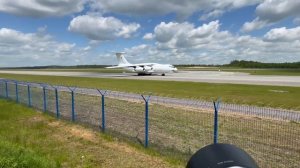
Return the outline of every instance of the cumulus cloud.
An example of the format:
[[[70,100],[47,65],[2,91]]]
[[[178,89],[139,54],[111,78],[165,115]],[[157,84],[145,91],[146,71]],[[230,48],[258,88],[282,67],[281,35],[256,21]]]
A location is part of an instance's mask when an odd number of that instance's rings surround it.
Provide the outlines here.
[[[214,39],[217,38],[226,38],[229,34],[229,32],[225,31],[219,31],[220,24],[218,20],[217,21],[213,21],[207,24],[203,24],[202,26],[196,27],[192,23],[184,22],[185,23],[171,22],[168,23],[162,22],[154,28],[154,36],[157,41],[158,46],[162,47],[163,48],[181,48],[198,47],[204,44],[209,43]]]
[[[200,20],[204,21],[209,19],[212,18],[217,18],[222,15],[224,14],[222,13],[226,12],[224,10],[216,9],[210,12],[200,16]]]
[[[254,30],[260,29],[266,26],[271,24],[264,20],[261,20],[257,18],[252,21],[250,22],[245,22],[241,30],[243,31],[241,32],[250,32]]]
[[[264,35],[264,39],[267,41],[282,42],[292,42],[296,40],[300,40],[300,27],[299,27],[288,29],[285,27],[280,27],[282,28],[278,28],[272,29],[269,31]]]
[[[267,62],[279,62],[300,61],[300,46],[299,27],[290,29],[284,28],[273,29],[268,32],[261,38],[248,35],[236,35],[226,31],[220,30],[221,25],[218,20],[215,20],[197,27],[193,24],[188,22],[181,23],[175,22],[170,22],[168,23],[162,22],[155,27],[152,35],[156,45],[147,45],[137,46],[126,49],[126,53],[138,56],[142,54],[145,56],[146,61],[155,61],[175,63],[179,64],[186,63],[197,63],[210,64],[214,63],[218,64],[223,63],[228,63],[234,59],[253,60]]]
[[[105,12],[111,12],[129,15],[131,16],[152,15],[163,15],[165,14],[176,13],[179,20],[183,20],[189,16],[196,12],[212,13],[205,17],[206,18],[219,15],[225,11],[228,11],[232,9],[240,8],[245,6],[252,5],[256,4],[262,0],[238,0],[240,1],[232,0],[217,0],[213,1],[201,0],[173,0],[169,1],[153,0],[148,1],[132,0],[92,0],[91,7],[92,9]]]
[[[152,33],[146,33],[143,37],[144,40],[152,40],[154,38]]]
[[[89,6],[89,9],[102,13],[116,13],[123,14],[131,16],[137,16],[162,15],[174,13],[177,15],[178,20],[184,20],[189,16],[196,12],[200,12],[204,15],[200,18],[204,20],[211,18],[215,18],[230,10],[256,4],[263,0],[216,0],[212,1],[202,0],[194,1],[196,0],[177,0],[167,1],[153,0],[149,1],[131,0],[59,0],[25,0],[27,1],[19,0],[0,0],[0,11],[3,12],[17,15],[35,17],[62,16],[77,13],[83,11],[85,6]]]
[[[56,1],[50,0],[25,0],[27,1],[21,0],[1,0],[0,3],[0,11],[3,12],[17,15],[35,17],[57,16],[62,16],[70,14],[79,12],[83,10],[85,1],[83,0],[54,0]]]
[[[16,30],[5,28],[0,28],[0,57],[2,61],[0,62],[0,66],[4,67],[7,66],[33,66],[42,65],[65,64],[76,64],[75,60],[79,60],[84,57],[84,53],[79,50],[74,43],[67,43],[55,41],[52,36],[46,34],[45,29],[42,34],[41,32],[31,33],[24,33]]]
[[[128,24],[123,22],[116,18],[112,17],[105,17],[94,15],[82,15],[76,17],[72,19],[68,28],[69,31],[81,34],[85,36],[91,40],[102,41],[112,40],[115,39],[119,37],[124,38],[130,38],[140,27],[140,25],[136,23],[130,23]]]
[[[263,28],[264,27],[271,25],[289,17],[293,17],[299,15],[300,15],[300,1],[290,0],[265,0],[263,3],[259,4],[256,8],[256,14],[257,16],[253,21],[245,23],[242,28],[242,31],[247,32]]]

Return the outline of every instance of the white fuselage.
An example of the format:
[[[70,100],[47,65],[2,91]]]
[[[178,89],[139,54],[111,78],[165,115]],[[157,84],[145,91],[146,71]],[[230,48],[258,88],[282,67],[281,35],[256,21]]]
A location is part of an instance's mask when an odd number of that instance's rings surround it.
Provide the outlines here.
[[[108,68],[122,68],[126,70],[126,71],[138,73],[138,75],[145,75],[158,74],[165,75],[165,73],[176,72],[177,72],[177,68],[170,64],[166,64],[150,63],[146,63],[132,64],[127,61],[123,54],[125,53],[116,53],[116,56],[118,61],[118,65],[117,66],[105,67]]]
[[[149,63],[145,63],[145,65],[145,66],[128,67],[126,67],[122,68],[129,72],[134,72],[139,74],[140,75],[160,74],[170,73],[173,72],[177,72],[177,67],[176,69],[173,65],[167,64],[163,64],[151,63],[151,66],[146,64],[150,64]],[[134,66],[134,64],[132,65]]]

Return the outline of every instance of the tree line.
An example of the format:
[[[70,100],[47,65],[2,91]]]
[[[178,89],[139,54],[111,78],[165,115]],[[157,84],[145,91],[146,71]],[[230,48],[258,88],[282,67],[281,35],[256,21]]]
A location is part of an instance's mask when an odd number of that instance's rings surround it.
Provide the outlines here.
[[[264,63],[253,61],[237,60],[233,60],[235,61],[232,61],[228,64],[222,66],[227,67],[231,67],[248,68],[278,68],[295,69],[300,68],[300,62],[296,62],[290,63],[287,62],[283,63]]]
[[[272,68],[277,69],[275,68],[282,69],[300,69],[300,62],[296,62],[288,63],[289,62],[283,63],[265,63],[254,61],[237,60],[233,60],[228,64],[219,65],[209,64],[184,64],[174,65],[177,67],[195,67],[199,66],[204,67],[225,67],[244,68]]]

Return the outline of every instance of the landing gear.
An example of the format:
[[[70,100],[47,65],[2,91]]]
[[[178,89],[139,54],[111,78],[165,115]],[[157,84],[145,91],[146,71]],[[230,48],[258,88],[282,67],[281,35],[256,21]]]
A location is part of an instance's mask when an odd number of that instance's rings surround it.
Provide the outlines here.
[[[164,73],[162,74],[161,75],[161,76],[165,76],[165,73]]]

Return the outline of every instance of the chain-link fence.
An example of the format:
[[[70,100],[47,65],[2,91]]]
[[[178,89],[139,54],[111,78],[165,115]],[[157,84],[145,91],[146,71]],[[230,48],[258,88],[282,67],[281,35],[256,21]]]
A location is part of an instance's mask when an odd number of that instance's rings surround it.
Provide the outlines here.
[[[300,112],[296,111],[232,104],[215,104],[205,101],[142,95],[114,91],[60,86],[53,86],[45,84],[23,82],[0,79],[0,97],[7,98],[22,103],[59,118],[81,123],[85,124],[117,137],[141,144],[147,147],[149,146],[166,155],[181,159],[187,159],[195,152],[199,149],[214,142],[233,144],[247,151],[258,163],[262,167],[298,167],[300,163]]]
[[[300,113],[298,112],[294,112],[269,108],[262,108],[247,106],[239,106],[231,104],[222,104],[219,114],[219,142],[234,144],[244,149],[254,157],[261,167],[300,167],[300,128],[299,119]],[[231,108],[235,106],[235,109]]]

